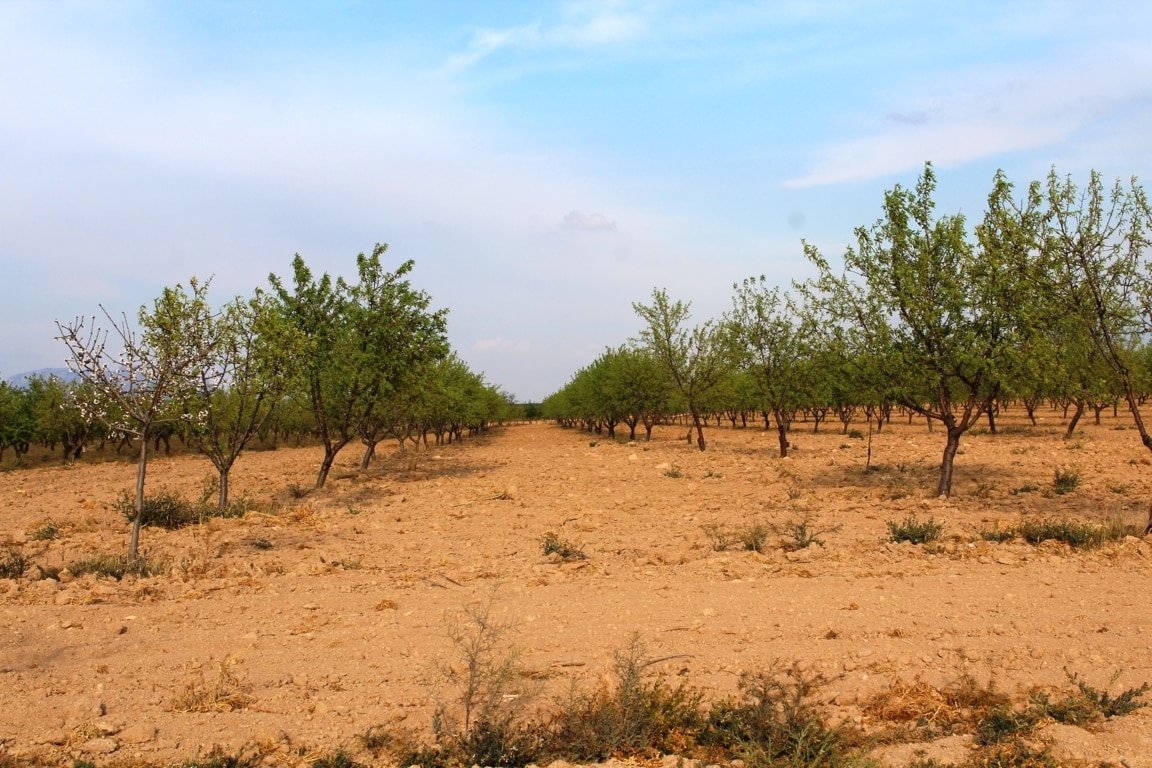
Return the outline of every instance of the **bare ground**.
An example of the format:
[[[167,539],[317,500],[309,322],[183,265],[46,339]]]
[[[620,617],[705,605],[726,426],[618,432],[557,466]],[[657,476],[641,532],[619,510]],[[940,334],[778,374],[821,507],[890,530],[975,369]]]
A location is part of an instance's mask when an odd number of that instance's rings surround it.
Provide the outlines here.
[[[249,453],[237,465],[232,487],[265,510],[174,531],[145,529],[142,540],[149,557],[165,561],[167,575],[144,579],[42,579],[0,580],[0,746],[9,753],[168,762],[251,743],[280,744],[267,763],[294,764],[322,750],[349,746],[373,724],[401,723],[426,730],[437,697],[447,695],[440,669],[452,660],[445,622],[496,588],[496,612],[517,626],[512,638],[547,699],[576,679],[592,686],[610,670],[613,652],[637,632],[654,656],[677,656],[659,670],[718,696],[732,692],[741,673],[795,660],[833,680],[823,692],[834,719],[871,725],[864,701],[899,680],[944,685],[967,673],[1008,693],[1066,684],[1069,672],[1112,692],[1152,681],[1152,541],[1130,538],[1093,550],[982,541],[976,531],[1038,515],[1144,523],[1152,490],[1152,462],[1123,417],[1088,426],[1066,443],[1057,413],[1046,411],[1039,427],[1028,427],[1014,411],[999,435],[975,434],[964,439],[952,498],[931,498],[943,437],[897,419],[872,438],[873,471],[865,472],[867,441],[796,423],[792,458],[777,459],[775,432],[712,428],[707,453],[688,446],[684,428],[658,429],[651,444],[617,442],[545,424],[512,427],[447,447],[387,458],[361,476],[354,448],[343,454],[328,488],[296,499],[289,486],[310,486],[321,453],[311,448]],[[59,567],[95,553],[119,554],[127,549],[128,525],[111,504],[133,482],[134,465],[105,463],[11,471],[0,475],[0,535],[39,566]],[[1147,708],[1091,731],[1053,724],[1039,732],[1059,758],[1152,766],[1152,712]],[[770,534],[765,552],[713,548],[715,533],[799,521],[806,514],[825,544],[790,553],[786,537]],[[199,457],[154,460],[149,485],[195,497],[211,466]],[[943,544],[929,547],[890,543],[887,522],[911,516],[945,522]],[[902,766],[918,748],[942,759],[961,761],[968,742],[954,739],[939,744],[882,746],[875,756]],[[584,548],[585,560],[544,556],[540,539],[550,530]],[[182,697],[219,693],[218,712],[180,712]],[[1079,488],[1063,496],[1051,491],[1056,468],[1079,472]],[[50,520],[61,532],[49,541],[30,536]]]

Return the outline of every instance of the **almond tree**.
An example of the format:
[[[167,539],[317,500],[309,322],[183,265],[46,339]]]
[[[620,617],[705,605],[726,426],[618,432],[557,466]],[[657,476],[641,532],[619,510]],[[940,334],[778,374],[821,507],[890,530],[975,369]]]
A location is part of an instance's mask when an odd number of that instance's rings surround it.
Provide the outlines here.
[[[897,186],[885,194],[884,214],[873,227],[856,229],[857,244],[844,252],[844,274],[835,275],[828,261],[809,243],[804,251],[821,273],[815,285],[836,319],[845,326],[854,348],[868,352],[877,386],[887,399],[945,426],[946,440],[937,489],[938,496],[951,493],[954,460],[963,435],[985,413],[1024,357],[1043,317],[1033,279],[1042,277],[1043,265],[1038,259],[1034,190],[1019,204],[1012,203],[1012,186],[998,173],[978,246],[968,240],[963,215],[936,217],[932,197],[937,183],[931,165],[927,164],[914,190]]]
[[[194,388],[189,392],[183,406],[187,412],[198,416],[188,435],[199,451],[209,458],[218,472],[218,508],[223,511],[228,507],[230,471],[240,454],[255,435],[261,432],[280,403],[292,378],[302,346],[300,333],[287,323],[269,296],[259,290],[251,299],[235,298],[218,313],[206,315],[192,340],[202,361]]]
[[[727,319],[740,353],[740,364],[755,378],[763,409],[771,412],[778,432],[779,454],[782,459],[788,455],[789,442],[787,438],[792,415],[801,404],[804,389],[801,371],[811,352],[800,311],[786,294],[782,297],[778,288],[768,286],[764,276],[746,279],[735,287],[734,306]]]
[[[357,256],[358,280],[354,285],[324,274],[317,280],[298,254],[293,261],[293,286],[290,291],[275,274],[269,277],[284,316],[305,341],[300,367],[301,389],[315,416],[317,432],[325,448],[315,487],[324,485],[338,452],[359,435],[361,427],[384,401],[398,395],[405,380],[425,363],[439,359],[447,353],[446,310],[431,311],[429,294],[414,289],[406,278],[415,264],[409,260],[390,273],[380,263],[387,246],[378,243],[370,256]]]
[[[68,348],[67,366],[89,386],[90,399],[84,404],[89,413],[106,424],[110,431],[138,437],[140,443],[135,494],[135,511],[128,556],[130,564],[137,565],[140,527],[142,522],[149,439],[154,428],[161,423],[181,420],[184,414],[178,406],[193,390],[204,361],[204,351],[197,341],[200,328],[213,317],[206,300],[207,286],[194,278],[189,281],[190,294],[181,285],[164,289],[151,308],[141,307],[137,315],[138,329],[123,313],[118,321],[101,305],[107,326],[99,325],[96,317],[79,317],[69,324],[57,322],[58,338]]]
[[[690,328],[686,325],[690,317],[690,305],[681,301],[670,302],[665,289],[653,290],[651,305],[633,303],[634,310],[647,325],[640,333],[640,344],[662,365],[678,391],[683,397],[697,436],[697,447],[704,452],[706,445],[703,430],[704,404],[710,391],[719,384],[731,366],[731,345],[724,328],[712,321]]]

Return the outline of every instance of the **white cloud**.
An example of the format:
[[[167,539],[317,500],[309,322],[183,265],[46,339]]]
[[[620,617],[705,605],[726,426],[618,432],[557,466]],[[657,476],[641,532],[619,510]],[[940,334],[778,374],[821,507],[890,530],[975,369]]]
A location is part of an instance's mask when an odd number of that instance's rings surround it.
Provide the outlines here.
[[[521,339],[517,340],[499,337],[475,341],[471,346],[474,351],[481,352],[506,352],[525,353],[531,350],[530,341]]]
[[[956,166],[971,160],[1055,146],[1118,110],[1146,101],[1152,93],[1152,57],[1143,49],[1117,47],[1109,51],[1107,59],[1087,59],[1071,62],[1035,61],[1029,68],[957,71],[910,86],[905,84],[899,93],[890,95],[888,108],[877,108],[885,117],[859,121],[859,134],[833,143],[819,150],[809,172],[784,183],[791,187],[811,187],[866,180],[915,169],[929,159],[941,167]]]
[[[566,229],[588,231],[615,231],[617,227],[616,222],[608,220],[605,216],[599,213],[585,214],[574,210],[563,217],[562,227]]]
[[[647,34],[652,8],[648,6],[638,6],[618,0],[592,0],[583,2],[573,2],[565,5],[560,23],[546,25],[539,20],[505,29],[481,29],[476,31],[466,50],[450,57],[438,72],[447,75],[457,74],[473,66],[501,48],[548,49],[572,49],[595,48],[631,42]]]

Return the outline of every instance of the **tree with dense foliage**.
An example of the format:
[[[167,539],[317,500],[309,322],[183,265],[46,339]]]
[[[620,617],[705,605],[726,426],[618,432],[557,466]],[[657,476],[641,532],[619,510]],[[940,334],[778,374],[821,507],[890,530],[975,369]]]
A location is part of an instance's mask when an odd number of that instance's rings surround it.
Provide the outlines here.
[[[941,496],[951,493],[954,460],[962,436],[987,411],[1018,362],[1036,319],[1027,298],[1034,269],[1029,262],[1036,253],[1034,234],[1027,231],[1032,219],[1018,214],[1031,208],[1010,206],[1012,186],[998,174],[984,223],[986,233],[977,247],[968,240],[962,215],[935,217],[933,195],[937,184],[931,165],[927,164],[914,190],[898,186],[885,194],[884,214],[873,227],[856,229],[857,244],[845,251],[843,275],[834,274],[828,261],[810,244],[804,244],[806,254],[819,270],[817,286],[833,314],[855,338],[854,347],[869,351],[881,390],[896,404],[944,425],[946,438],[937,491]]]
[[[380,261],[388,246],[379,243],[370,255],[357,256],[358,282],[351,284],[324,274],[317,280],[298,254],[293,261],[293,284],[290,291],[276,275],[269,276],[285,316],[305,341],[300,363],[301,387],[315,417],[317,433],[325,448],[315,487],[323,487],[338,452],[359,435],[361,425],[387,400],[402,390],[403,381],[422,365],[441,358],[447,353],[446,310],[431,311],[429,294],[413,288],[407,278],[415,263],[408,260],[392,272],[386,271]]]

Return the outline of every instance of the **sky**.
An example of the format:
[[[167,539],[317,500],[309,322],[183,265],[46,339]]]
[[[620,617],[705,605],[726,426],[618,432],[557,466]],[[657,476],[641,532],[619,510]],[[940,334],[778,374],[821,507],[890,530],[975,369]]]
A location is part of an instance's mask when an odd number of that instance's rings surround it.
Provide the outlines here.
[[[412,282],[449,310],[449,340],[470,367],[523,402],[548,396],[604,350],[639,334],[634,307],[660,288],[691,304],[695,322],[718,316],[730,306],[733,283],[759,274],[784,287],[813,275],[800,246],[807,239],[835,261],[860,227],[877,220],[885,189],[913,185],[926,160],[937,170],[939,211],[979,220],[997,168],[1021,188],[1053,169],[1083,181],[1092,168],[1111,178],[1148,177],[1152,159],[1152,3],[1099,0],[1092,2],[789,2],[640,0],[227,2],[220,0],[173,2],[0,0],[0,270],[0,377],[64,363],[55,323],[101,312],[133,314],[166,286],[210,276],[213,299],[221,302],[268,285],[268,273],[286,276],[297,252],[314,271],[352,277],[357,254],[387,242],[389,265],[415,260]]]

